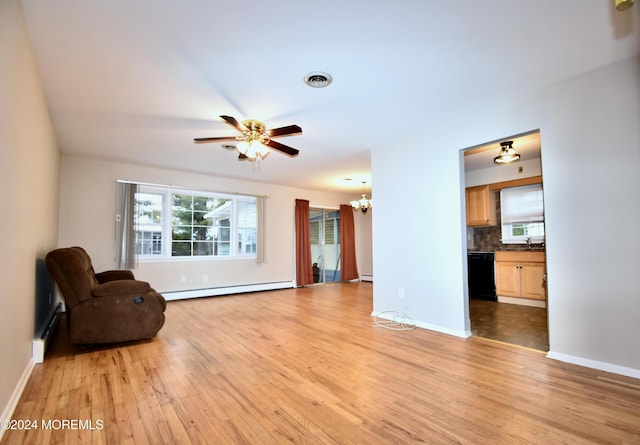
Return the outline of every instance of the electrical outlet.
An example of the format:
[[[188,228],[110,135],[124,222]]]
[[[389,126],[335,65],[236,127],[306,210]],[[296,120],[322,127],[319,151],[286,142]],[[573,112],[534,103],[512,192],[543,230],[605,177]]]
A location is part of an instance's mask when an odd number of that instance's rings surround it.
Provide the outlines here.
[[[180,281],[181,283],[185,283],[186,281],[186,276],[184,275],[180,275]]]
[[[202,278],[203,283],[204,282],[207,282],[208,280],[208,275],[204,274]]]
[[[398,291],[398,298],[400,299],[404,299],[405,297],[405,292],[403,288],[399,288]]]

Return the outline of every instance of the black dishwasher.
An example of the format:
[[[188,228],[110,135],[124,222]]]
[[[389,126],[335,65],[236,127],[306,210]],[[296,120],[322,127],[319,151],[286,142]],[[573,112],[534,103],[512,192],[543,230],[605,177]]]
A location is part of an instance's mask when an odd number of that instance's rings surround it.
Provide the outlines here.
[[[470,298],[486,300],[497,301],[494,270],[494,252],[468,252],[468,285]]]

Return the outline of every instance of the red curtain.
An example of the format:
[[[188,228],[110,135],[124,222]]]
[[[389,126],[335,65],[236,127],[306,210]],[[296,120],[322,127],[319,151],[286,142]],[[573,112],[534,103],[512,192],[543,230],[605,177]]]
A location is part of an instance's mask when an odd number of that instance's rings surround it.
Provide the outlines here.
[[[306,200],[296,199],[295,212],[296,253],[296,281],[298,286],[308,285],[313,283],[313,274],[310,235],[310,222],[309,201]]]
[[[356,260],[355,237],[354,211],[350,205],[340,205],[340,254],[341,280],[347,281],[359,278]]]

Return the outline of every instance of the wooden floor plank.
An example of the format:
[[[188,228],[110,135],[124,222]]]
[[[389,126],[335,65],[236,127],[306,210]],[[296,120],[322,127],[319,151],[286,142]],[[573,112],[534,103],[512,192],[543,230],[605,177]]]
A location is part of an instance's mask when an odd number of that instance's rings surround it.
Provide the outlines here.
[[[63,428],[5,432],[1,444],[204,444],[420,444],[540,444],[559,443],[640,444],[640,381],[547,359],[541,352],[475,337],[463,339],[421,329],[397,332],[372,325],[372,283],[345,283],[286,290],[168,302],[166,325],[152,341],[87,348],[69,345],[63,316],[44,363],[36,365],[14,414],[14,419],[99,421],[105,426],[88,430]]]

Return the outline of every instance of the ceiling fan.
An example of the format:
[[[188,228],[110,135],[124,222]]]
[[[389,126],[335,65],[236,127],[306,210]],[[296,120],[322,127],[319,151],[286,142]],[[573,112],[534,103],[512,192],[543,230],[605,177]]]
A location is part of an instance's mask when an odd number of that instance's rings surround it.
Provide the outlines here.
[[[280,143],[273,140],[272,138],[301,134],[303,130],[299,126],[293,125],[267,130],[265,124],[261,121],[250,119],[245,120],[241,123],[233,117],[222,115],[220,117],[228,124],[242,133],[242,135],[221,137],[195,138],[194,143],[205,143],[227,141],[238,141],[236,148],[239,153],[239,159],[258,160],[263,159],[270,153],[270,149],[277,150],[291,157],[295,157],[299,154],[299,150]]]

